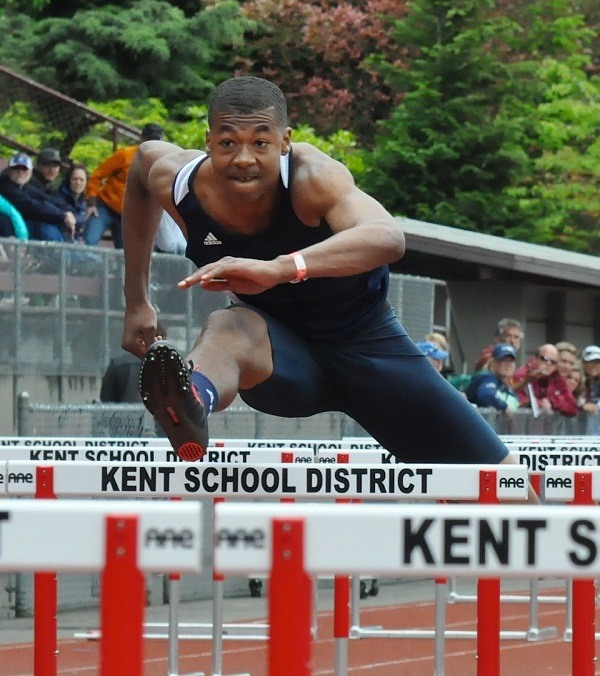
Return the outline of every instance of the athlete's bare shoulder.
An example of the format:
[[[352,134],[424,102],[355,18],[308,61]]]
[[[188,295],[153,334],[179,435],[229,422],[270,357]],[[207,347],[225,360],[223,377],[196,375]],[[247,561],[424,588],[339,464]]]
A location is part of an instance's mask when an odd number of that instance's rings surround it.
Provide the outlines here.
[[[294,180],[301,181],[312,181],[336,177],[345,180],[353,181],[352,177],[348,169],[341,163],[309,143],[293,143],[294,169]]]
[[[299,217],[307,223],[318,224],[322,215],[344,196],[357,190],[352,174],[343,164],[308,143],[293,144],[293,169],[292,198],[295,210]]]

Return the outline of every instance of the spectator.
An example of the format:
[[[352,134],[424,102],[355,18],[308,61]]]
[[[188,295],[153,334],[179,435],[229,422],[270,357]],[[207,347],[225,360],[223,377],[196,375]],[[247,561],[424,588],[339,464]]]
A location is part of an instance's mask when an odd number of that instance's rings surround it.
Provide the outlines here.
[[[563,378],[568,379],[572,371],[577,359],[578,350],[574,344],[567,341],[562,341],[556,344],[556,348],[558,352],[558,356],[557,371]]]
[[[56,195],[58,191],[58,182],[61,166],[61,157],[59,151],[53,148],[44,148],[38,153],[30,181],[31,185],[36,187],[51,195]]]
[[[557,371],[558,351],[555,345],[545,344],[539,347],[535,356],[531,358],[527,364],[516,370],[513,379],[513,388],[517,393],[521,406],[525,407],[530,406],[535,412],[538,408],[544,411],[552,411],[559,412],[568,417],[577,415],[578,409],[576,400],[566,381]]]
[[[29,233],[28,228],[20,212],[15,208],[11,202],[0,194],[0,237],[16,237],[17,239],[25,241],[29,239]]]
[[[137,403],[141,402],[139,390],[139,376],[141,360],[130,352],[121,350],[118,356],[111,359],[102,379],[100,393],[100,401],[104,403]],[[166,336],[166,329],[159,323],[156,330],[164,339]]]
[[[583,366],[585,380],[584,389],[584,396],[581,409],[589,414],[596,416],[600,416],[600,346],[596,345],[589,345],[582,351],[581,358]],[[600,433],[600,426],[598,418],[594,426],[596,434]]]
[[[519,408],[519,400],[514,390],[507,385],[515,372],[516,362],[516,352],[514,346],[504,343],[499,343],[494,347],[490,360],[485,368],[474,374],[469,385],[466,390],[466,395],[468,400],[480,407],[492,407],[510,416]]]
[[[59,188],[57,196],[57,202],[63,202],[66,208],[72,211],[76,220],[76,238],[81,240],[87,217],[87,204],[85,196],[85,191],[88,179],[88,172],[84,164],[74,163],[70,167],[66,174],[64,179]]]
[[[448,342],[446,338],[442,333],[436,332],[432,332],[424,335],[424,340],[432,342],[435,344],[443,351],[449,352],[449,347]]]
[[[437,371],[441,374],[445,359],[448,357],[448,352],[440,348],[435,342],[425,340],[417,342],[416,345],[427,358]]]
[[[523,333],[521,324],[518,320],[510,318],[503,318],[497,324],[494,342],[483,349],[478,358],[475,365],[475,371],[482,369],[489,361],[495,345],[501,343],[512,345],[516,353],[519,351],[523,337]]]
[[[585,389],[585,377],[583,371],[582,363],[580,359],[577,359],[569,375],[566,380],[578,403],[580,409],[585,399],[584,395]]]
[[[32,162],[30,157],[23,153],[17,153],[10,159],[7,172],[0,176],[0,194],[12,203],[15,208],[20,212],[28,227],[31,239],[62,242],[67,241],[71,238],[75,228],[76,220],[73,212],[56,202],[52,197],[42,190],[30,184],[30,180],[32,173]]]
[[[138,148],[138,144],[118,149],[91,173],[87,186],[88,218],[84,231],[84,240],[86,244],[96,246],[107,228],[110,228],[115,248],[122,249],[121,217],[127,176],[132,159]],[[142,129],[140,142],[151,140],[161,140],[164,135],[163,129],[157,124],[149,123]]]

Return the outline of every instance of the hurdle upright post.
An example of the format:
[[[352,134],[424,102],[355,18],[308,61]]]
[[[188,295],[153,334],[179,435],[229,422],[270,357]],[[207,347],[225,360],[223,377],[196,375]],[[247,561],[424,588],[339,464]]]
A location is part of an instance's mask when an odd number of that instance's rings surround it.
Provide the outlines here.
[[[572,602],[573,606],[572,619],[572,676],[592,676],[596,673],[595,640],[595,579],[573,579],[572,584]],[[574,482],[574,498],[571,504],[578,505],[593,505],[592,492],[592,476],[590,472],[576,472]]]
[[[35,572],[34,578],[34,676],[57,676],[57,601],[58,597],[57,584],[57,574],[53,572]],[[36,471],[36,499],[55,499],[53,466],[37,466]]]
[[[137,555],[137,540],[138,520],[136,516],[122,515],[106,516],[106,562],[102,574],[101,597],[101,643],[100,676],[113,676],[117,674],[126,674],[130,676],[142,676],[144,603],[145,599],[145,590],[144,577],[138,566]],[[124,599],[128,601],[126,612],[123,605]]]
[[[348,645],[350,630],[350,577],[347,575],[334,575],[334,631],[335,653],[335,676],[345,676],[348,672]],[[338,453],[337,458],[338,463],[349,463],[349,453]],[[351,500],[344,498],[337,498],[335,503],[349,503]]]
[[[477,676],[499,676],[500,672],[500,581],[497,577],[493,579],[477,579]],[[496,479],[497,475],[495,471],[481,470],[479,477],[479,504],[499,504],[496,488]]]
[[[270,580],[269,607],[270,638],[268,647],[269,661],[269,676],[310,676],[311,638],[311,580],[304,567],[304,520],[300,518],[275,518],[272,522],[272,564]]]

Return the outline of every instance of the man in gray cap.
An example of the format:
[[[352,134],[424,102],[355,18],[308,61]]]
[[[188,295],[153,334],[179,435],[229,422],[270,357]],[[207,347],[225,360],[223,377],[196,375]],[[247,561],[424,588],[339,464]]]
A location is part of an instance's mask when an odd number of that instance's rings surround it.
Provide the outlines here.
[[[48,194],[55,195],[58,190],[58,182],[61,166],[61,159],[60,152],[53,148],[48,147],[43,149],[38,153],[30,182],[33,185],[43,190]]]

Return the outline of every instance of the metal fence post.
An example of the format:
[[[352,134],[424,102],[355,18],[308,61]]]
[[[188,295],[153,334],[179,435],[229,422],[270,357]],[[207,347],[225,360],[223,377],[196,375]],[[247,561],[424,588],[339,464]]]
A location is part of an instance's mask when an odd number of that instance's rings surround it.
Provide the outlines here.
[[[24,391],[18,395],[17,416],[17,425],[18,435],[22,437],[31,436],[33,433],[31,427],[31,412],[30,395]]]

